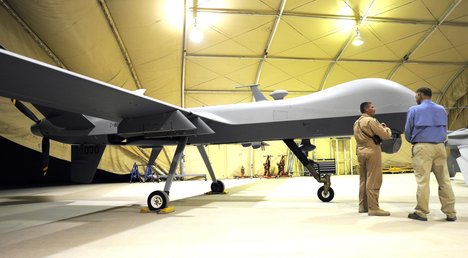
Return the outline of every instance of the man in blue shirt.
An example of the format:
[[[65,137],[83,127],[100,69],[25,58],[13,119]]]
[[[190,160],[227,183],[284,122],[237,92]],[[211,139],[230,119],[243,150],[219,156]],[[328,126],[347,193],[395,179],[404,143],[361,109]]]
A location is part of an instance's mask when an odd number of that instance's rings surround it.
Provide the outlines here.
[[[429,214],[429,199],[430,191],[429,184],[431,169],[437,180],[439,187],[438,193],[441,204],[441,210],[447,216],[446,221],[453,221],[457,220],[455,208],[455,197],[451,185],[446,161],[447,156],[444,144],[447,132],[447,115],[443,107],[432,102],[432,89],[423,86],[416,91],[416,101],[418,105],[411,107],[408,112],[405,128],[405,139],[413,145],[412,152],[413,166],[417,184],[417,204],[414,212],[409,214],[407,218],[423,221],[427,221],[427,214]]]

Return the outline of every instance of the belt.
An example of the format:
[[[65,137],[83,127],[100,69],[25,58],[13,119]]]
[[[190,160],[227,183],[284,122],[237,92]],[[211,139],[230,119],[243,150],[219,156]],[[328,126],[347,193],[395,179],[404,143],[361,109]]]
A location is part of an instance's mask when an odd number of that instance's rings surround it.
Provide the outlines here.
[[[416,142],[412,144],[415,144],[413,145],[421,143],[432,144],[438,144],[442,142]]]

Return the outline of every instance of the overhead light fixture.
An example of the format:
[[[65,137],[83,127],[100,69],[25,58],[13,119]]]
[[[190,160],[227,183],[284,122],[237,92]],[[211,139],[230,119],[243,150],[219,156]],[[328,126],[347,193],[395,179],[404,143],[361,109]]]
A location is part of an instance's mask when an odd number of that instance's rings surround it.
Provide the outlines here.
[[[191,32],[189,38],[190,36],[190,40],[195,43],[198,43],[202,41],[204,37],[203,33],[196,27],[194,25],[194,27]]]
[[[197,28],[197,16],[198,0],[194,0],[193,3],[193,17],[194,25],[192,30],[189,36],[191,41],[195,43],[198,43],[202,41],[204,37],[203,33]]]
[[[360,34],[358,27],[356,30],[356,35],[352,43],[355,46],[361,46],[364,42],[361,37]]]

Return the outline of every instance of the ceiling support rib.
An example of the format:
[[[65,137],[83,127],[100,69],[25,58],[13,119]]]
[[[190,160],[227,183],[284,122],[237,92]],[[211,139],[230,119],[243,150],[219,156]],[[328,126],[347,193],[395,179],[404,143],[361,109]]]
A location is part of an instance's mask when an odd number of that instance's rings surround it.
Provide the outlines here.
[[[187,53],[185,58],[201,58],[214,59],[218,58],[237,59],[254,59],[261,60],[264,56],[252,56],[230,55],[204,54],[193,54]],[[293,57],[271,56],[271,55],[267,57],[270,60],[283,60],[300,61],[323,62],[334,62],[335,59],[319,58],[309,58]],[[378,60],[356,59],[340,59],[340,62],[347,63],[355,62],[358,63],[375,63],[398,64],[402,61],[398,60]],[[419,61],[408,61],[405,63],[416,64],[443,65],[456,65],[461,66],[465,65],[465,62],[456,62],[434,61],[426,61],[423,60]]]
[[[39,46],[54,62],[57,66],[64,69],[68,69],[63,63],[53,52],[31,28],[11,7],[7,2],[6,0],[0,0],[0,3],[6,10],[27,33]]]
[[[438,103],[440,103],[448,90],[452,85],[455,80],[463,73],[468,66],[468,63],[466,63],[466,64],[460,67],[452,76],[447,82],[446,84],[442,90],[441,94],[438,97],[436,101]]]
[[[185,93],[196,94],[210,93],[217,94],[223,94],[242,93],[251,93],[251,90],[205,90],[189,89],[185,91],[187,92]],[[316,91],[297,91],[291,90],[293,91],[288,90],[288,93],[291,94],[309,94]],[[276,90],[271,90],[265,89],[261,91],[263,92],[261,93],[270,93]]]
[[[429,38],[442,24],[445,20],[452,12],[461,2],[463,0],[455,0],[457,1],[453,1],[451,5],[445,12],[441,17],[438,22],[429,29],[425,36],[421,38],[421,40],[402,58],[400,63],[394,67],[387,77],[387,78],[391,80],[396,73],[403,64],[407,63],[407,62],[417,49],[419,49]]]
[[[264,62],[265,62],[274,37],[281,19],[281,17],[284,11],[285,5],[287,0],[282,0],[280,4],[278,13],[277,13],[275,21],[269,36],[266,46],[264,50],[263,56],[260,60],[256,75],[254,84],[258,84],[259,82],[260,77]]]
[[[225,58],[244,59],[260,59],[264,56],[256,56],[250,55],[252,56],[233,55],[212,54],[203,54],[187,53],[186,56],[188,58]]]
[[[320,90],[323,90],[330,74],[332,71],[335,65],[341,58],[345,50],[346,50],[353,40],[355,36],[355,31],[359,29],[359,28],[367,18],[369,12],[375,1],[376,0],[372,0],[363,17],[358,21],[356,25],[355,30],[353,30],[348,39],[332,62],[328,67],[326,72],[323,78],[322,79],[320,86]]]
[[[227,14],[239,15],[258,16],[277,16],[277,12],[267,11],[257,11],[237,9],[211,8],[197,8],[198,12],[212,13]],[[284,17],[288,17],[311,18],[320,19],[343,20],[355,20],[355,16],[345,15],[322,14],[310,13],[292,12],[284,11],[282,15]],[[394,23],[401,24],[431,25],[435,25],[438,24],[431,20],[417,20],[394,18],[382,17],[378,17],[368,16],[366,20],[370,22]],[[457,26],[464,27],[468,26],[468,22],[445,22],[443,26]]]
[[[134,68],[134,67],[127,50],[118,30],[113,19],[109,9],[105,1],[106,0],[98,0],[102,10],[104,13],[112,32],[117,42],[122,54],[129,69],[131,73],[133,79],[138,89],[142,89],[142,86]]]
[[[185,106],[185,90],[186,68],[187,48],[187,0],[184,0],[184,16],[183,21],[182,42],[182,50],[181,71],[181,105],[180,105],[183,109]]]

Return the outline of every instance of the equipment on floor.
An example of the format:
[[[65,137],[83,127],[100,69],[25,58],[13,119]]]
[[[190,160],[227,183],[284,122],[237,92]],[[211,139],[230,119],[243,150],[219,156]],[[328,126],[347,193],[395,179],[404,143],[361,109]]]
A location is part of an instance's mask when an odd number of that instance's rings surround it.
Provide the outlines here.
[[[234,177],[235,179],[246,178],[250,178],[250,176],[246,176],[245,173],[245,167],[243,166],[241,166],[240,173],[240,177],[239,175],[235,175]]]
[[[167,179],[168,175],[164,174],[156,173],[153,170],[152,166],[148,164],[138,164],[134,163],[130,175],[130,183],[136,182],[137,180],[140,182],[158,182],[158,183]],[[182,181],[188,177],[197,178],[203,178],[206,182],[207,180],[207,175],[205,174],[188,174],[183,173],[179,174],[174,174],[173,179],[174,180],[180,180]],[[143,176],[139,173],[138,168],[139,167],[145,167],[145,171],[143,175]]]
[[[264,171],[263,177],[265,178],[269,178],[271,177],[270,170],[271,165],[271,161],[270,159],[272,155],[266,155],[266,161],[263,163]]]
[[[334,159],[318,159],[314,161],[314,167],[318,173],[327,174],[336,174],[336,160]]]
[[[145,166],[145,168],[144,181],[147,182],[151,181],[154,182],[159,182],[160,180],[157,174],[154,173],[152,169],[152,166],[148,164],[148,165]]]
[[[138,170],[138,166],[135,162],[130,173],[130,182],[128,183],[132,183],[138,181],[141,183],[141,182],[145,182],[144,181],[141,176]]]
[[[277,164],[278,170],[277,177],[290,177],[291,175],[285,171],[285,163],[286,155],[281,155],[280,161]]]

